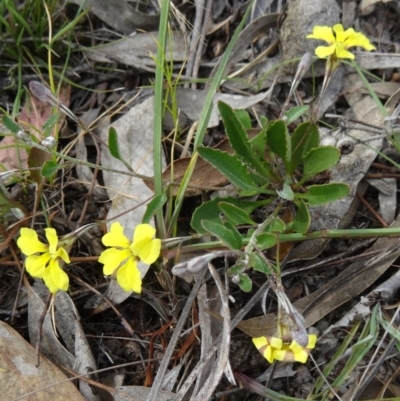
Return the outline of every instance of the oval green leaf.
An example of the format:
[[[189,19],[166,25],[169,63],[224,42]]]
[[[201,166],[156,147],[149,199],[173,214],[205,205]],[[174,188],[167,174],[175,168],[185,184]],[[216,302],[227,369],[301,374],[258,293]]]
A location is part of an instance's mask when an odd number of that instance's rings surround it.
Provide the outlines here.
[[[225,215],[226,218],[236,225],[243,224],[247,224],[254,225],[256,224],[250,217],[248,213],[244,210],[230,203],[224,202],[220,202],[218,205],[221,210]]]
[[[315,206],[324,204],[332,202],[340,199],[348,195],[350,191],[350,187],[346,184],[342,183],[328,183],[330,184],[319,185],[315,185],[308,187],[308,192],[305,194],[301,194],[301,198],[305,198],[310,206]],[[299,195],[296,196],[300,197]]]
[[[236,155],[231,155],[225,152],[219,150],[202,147],[197,149],[198,152],[201,157],[208,162],[225,176],[234,185],[244,190],[259,192],[257,185],[252,179],[246,168]]]
[[[307,153],[304,159],[304,165],[303,176],[301,181],[303,182],[308,179],[323,171],[327,170],[336,165],[340,158],[340,152],[338,148],[331,146],[324,146],[312,149]]]
[[[204,220],[201,222],[204,229],[213,235],[214,235],[225,245],[231,249],[236,250],[240,250],[242,246],[242,238],[240,234],[233,225],[226,227],[222,224],[207,220]]]

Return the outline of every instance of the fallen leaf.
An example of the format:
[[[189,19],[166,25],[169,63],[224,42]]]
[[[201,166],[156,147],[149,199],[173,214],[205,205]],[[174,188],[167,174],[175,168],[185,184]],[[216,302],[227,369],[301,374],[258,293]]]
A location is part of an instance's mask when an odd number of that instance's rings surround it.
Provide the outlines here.
[[[29,400],[52,401],[86,401],[71,381],[64,382],[68,379],[61,371],[46,358],[42,357],[39,368],[35,367],[36,358],[35,349],[28,343],[12,328],[0,320],[0,365],[3,370],[0,374],[1,399],[5,401],[10,401],[34,391],[35,395],[23,399]]]

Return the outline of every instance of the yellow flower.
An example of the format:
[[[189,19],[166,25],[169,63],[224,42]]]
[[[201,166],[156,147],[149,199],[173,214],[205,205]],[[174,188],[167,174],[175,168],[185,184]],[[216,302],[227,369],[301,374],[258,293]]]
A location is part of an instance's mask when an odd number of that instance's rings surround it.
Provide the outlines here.
[[[34,230],[27,228],[21,228],[21,235],[17,241],[18,246],[27,257],[25,263],[26,269],[31,276],[37,278],[42,278],[51,292],[55,293],[59,290],[67,291],[69,283],[68,275],[60,268],[59,261],[60,257],[66,263],[71,263],[67,251],[62,247],[58,247],[58,238],[56,232],[53,228],[45,228],[45,234],[49,244],[45,244],[40,241],[37,234]]]
[[[151,264],[156,261],[160,253],[161,245],[160,239],[154,239],[156,231],[153,227],[148,224],[141,224],[136,227],[133,237],[133,242],[129,241],[123,233],[123,227],[117,222],[112,224],[109,232],[103,236],[102,241],[105,246],[113,247],[102,252],[99,258],[99,262],[104,264],[103,271],[105,275],[111,275],[118,268],[116,276],[119,284],[126,292],[133,291],[137,293],[141,293],[141,275],[137,265],[139,260],[147,264]]]
[[[308,344],[304,347],[299,344],[293,339],[290,345],[284,344],[281,349],[277,349],[273,351],[272,355],[272,359],[281,361],[292,362],[296,361],[297,362],[306,363],[309,353],[310,355],[311,350],[315,348],[317,337],[314,333],[308,336]]]
[[[267,337],[261,336],[263,337],[253,338],[252,340],[254,344],[260,353],[266,358],[268,362],[272,363],[274,359],[273,355],[276,350],[280,350],[281,349],[283,345],[282,343],[282,339],[275,337]]]
[[[346,49],[357,46],[364,48],[369,51],[375,49],[366,36],[359,32],[355,32],[353,28],[349,28],[345,32],[341,24],[337,24],[332,27],[324,26],[315,26],[313,29],[313,33],[307,36],[307,38],[312,39],[323,40],[327,42],[329,46],[320,46],[316,48],[315,53],[319,58],[324,58],[330,56],[336,59],[342,59],[346,58],[350,59],[354,59],[354,55]]]

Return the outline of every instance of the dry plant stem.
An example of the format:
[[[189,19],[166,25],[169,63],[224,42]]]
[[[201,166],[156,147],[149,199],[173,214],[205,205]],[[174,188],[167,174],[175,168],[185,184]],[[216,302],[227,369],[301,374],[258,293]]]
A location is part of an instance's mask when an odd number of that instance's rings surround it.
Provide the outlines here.
[[[389,257],[393,257],[394,252],[395,253],[400,255],[400,250],[398,246],[398,243],[394,243],[394,244],[383,250],[379,254],[365,262],[365,264],[362,270],[358,269],[345,276],[336,283],[337,286],[345,285],[345,281],[346,282],[352,279],[357,275],[361,274],[361,272],[369,268],[367,267],[373,266],[378,263],[385,261]],[[303,315],[305,315],[307,311],[315,307],[315,304],[319,302],[325,294],[331,290],[330,288],[326,288],[323,292],[320,293],[318,297],[308,304],[302,312]]]
[[[82,209],[81,215],[77,223],[77,228],[79,228],[82,224],[84,220],[89,203],[92,197],[92,193],[95,186],[99,170],[100,169],[95,169],[92,175],[92,177],[89,189],[87,194],[86,195],[85,202]],[[96,157],[96,164],[98,165],[100,164],[101,150],[98,144],[97,138],[91,130],[88,131],[92,138],[93,139],[97,154]]]
[[[203,357],[199,361],[188,377],[184,385],[188,388],[183,393],[184,396],[192,384],[203,367],[218,349],[218,347],[221,341],[223,334],[221,333],[214,341],[212,346],[209,352]],[[269,287],[269,283],[270,282],[266,281],[244,307],[240,310],[232,321],[230,329],[232,331],[237,325],[247,314],[259,300],[267,290]],[[177,399],[173,401],[178,401],[178,397]],[[180,394],[181,390],[177,393]],[[147,401],[151,401],[149,398]]]
[[[196,47],[199,41],[204,40],[204,39],[200,37],[200,32],[203,19],[204,12],[204,8],[205,0],[196,0],[195,3],[196,8],[195,19],[191,37],[190,54],[186,66],[186,75],[192,77],[194,62],[196,55]],[[187,88],[190,86],[186,82],[185,87]]]
[[[211,20],[211,15],[213,0],[207,0],[207,3],[205,7],[204,17],[202,26],[201,35],[200,39],[198,43],[197,50],[195,53],[195,59],[194,61],[193,70],[191,74],[192,78],[196,79],[198,76],[198,72],[200,67],[200,63],[202,58],[204,46],[204,42],[207,35],[208,28]],[[192,83],[192,89],[196,89],[196,83]],[[202,0],[202,3],[204,7],[204,0]]]
[[[366,201],[366,200],[360,192],[357,192],[356,195],[373,216],[380,222],[383,227],[388,228],[389,226],[389,225],[376,211],[371,205],[371,204]]]
[[[75,275],[69,272],[68,274],[76,281],[78,282],[96,294],[102,297],[106,303],[110,306],[119,318],[120,318],[123,325],[129,333],[130,335],[134,335],[134,331],[127,321],[109,299],[106,297],[96,289],[85,282]]]
[[[9,248],[14,259],[15,263],[19,269],[20,277],[18,285],[17,292],[13,306],[11,317],[11,323],[13,323],[17,308],[22,282],[24,276],[24,272],[23,268],[20,263],[14,244],[12,240],[19,229],[19,225],[13,228],[9,234],[2,223],[0,223],[0,233],[2,237],[6,239],[3,243],[9,244]]]
[[[311,353],[309,356],[309,357],[313,362],[315,367],[319,374],[323,379],[323,380],[331,392],[336,396],[339,401],[343,401],[342,400],[333,388],[319,367],[312,355]]]
[[[202,388],[194,400],[195,401],[209,400],[212,395],[219,382],[229,358],[230,342],[230,331],[231,333],[230,324],[230,313],[228,297],[220,278],[212,263],[208,263],[209,270],[217,286],[221,298],[223,322],[223,327],[221,345],[218,354],[218,358],[208,378],[202,386]],[[178,401],[177,397],[176,401]]]
[[[392,337],[391,340],[382,353],[379,358],[376,362],[372,368],[371,365],[377,354],[382,347],[383,342],[388,334],[388,331],[386,330],[379,343],[372,357],[371,357],[368,365],[359,381],[359,383],[354,392],[350,400],[350,401],[359,399],[359,397],[365,389],[369,382],[374,378],[375,374],[384,361],[387,355],[391,352],[397,341],[396,337]],[[394,314],[390,322],[390,325],[393,326],[396,320],[399,313],[399,307]]]
[[[47,311],[48,311],[53,294],[51,293],[50,293],[47,298],[44,304],[43,310],[38,320],[38,336],[35,349],[36,351],[36,365],[34,365],[38,368],[40,364],[40,343],[42,339],[42,336],[43,324]]]
[[[157,395],[161,387],[164,376],[168,366],[172,358],[173,353],[181,332],[186,322],[187,317],[189,314],[193,303],[201,285],[202,285],[205,274],[207,270],[205,268],[199,275],[196,279],[195,285],[194,285],[185,305],[181,313],[181,315],[178,321],[163,358],[161,362],[151,390],[148,396],[147,401],[152,401],[157,399]]]

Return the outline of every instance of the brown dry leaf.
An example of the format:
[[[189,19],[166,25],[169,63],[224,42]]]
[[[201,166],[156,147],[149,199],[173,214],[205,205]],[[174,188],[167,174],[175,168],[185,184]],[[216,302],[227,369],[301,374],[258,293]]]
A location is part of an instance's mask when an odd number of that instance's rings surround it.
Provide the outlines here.
[[[198,158],[195,169],[190,180],[189,185],[195,186],[201,188],[226,186],[229,181],[216,169],[207,162],[201,158]],[[190,156],[186,158],[182,158],[175,161],[167,167],[163,174],[163,180],[167,181],[172,181],[176,183],[180,183],[192,159]],[[228,153],[229,154],[233,154],[234,152],[227,138],[215,145],[214,148]],[[196,196],[201,194],[201,189],[189,188],[186,192],[186,196]],[[257,135],[260,131],[259,129],[253,129],[246,131],[250,139]],[[173,195],[177,195],[178,187],[174,186],[172,190]],[[146,185],[153,190],[153,182],[146,182]],[[171,176],[173,170],[173,179]]]
[[[21,126],[27,129],[33,127],[41,131],[43,125],[46,121],[52,114],[52,106],[45,103],[31,95],[27,100],[18,118]],[[58,98],[61,103],[68,107],[70,98],[71,89],[70,85],[61,85],[60,92]],[[65,114],[60,112],[60,116],[58,122],[58,126],[61,126],[65,119]],[[35,132],[30,131],[35,135]]]
[[[42,356],[39,368],[35,367],[36,356],[35,355],[35,349],[28,343],[12,328],[5,323],[0,321],[0,367],[4,370],[0,372],[1,399],[11,401],[28,393],[36,391],[35,395],[24,399],[28,400],[53,401],[85,401],[77,389],[71,381],[65,382],[67,378],[56,366]],[[53,387],[45,388],[51,385]]]
[[[35,130],[30,129],[32,126],[41,132],[42,127],[45,122],[50,116],[52,112],[52,107],[32,96],[28,97],[18,118],[19,125],[28,130],[33,134],[38,134]],[[26,169],[28,156],[26,149],[18,148],[15,143],[13,135],[5,137],[1,142],[0,155],[0,161],[4,166],[6,170],[19,169]],[[69,105],[70,93],[71,90],[69,85],[63,85],[60,90],[59,100],[67,106]],[[65,115],[61,112],[58,123],[59,128],[65,120]],[[40,160],[38,149],[35,149],[35,159]]]
[[[382,237],[367,251],[381,250],[379,255],[366,261],[361,259],[356,261],[338,276],[322,287],[310,295],[299,300],[294,305],[297,309],[305,318],[307,327],[311,326],[337,307],[354,298],[376,281],[392,264],[400,256],[399,239],[397,238]],[[400,217],[399,215],[391,227],[400,227]]]
[[[277,329],[277,319],[275,314],[269,314],[249,319],[241,321],[236,327],[245,333],[254,338],[254,337],[267,336],[271,336],[275,334]]]

